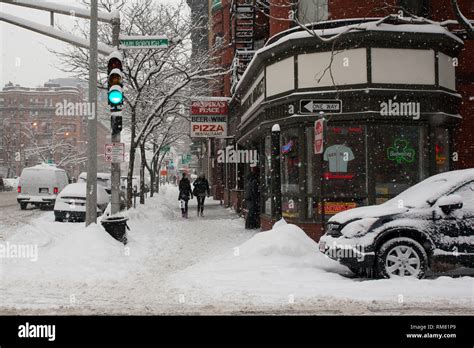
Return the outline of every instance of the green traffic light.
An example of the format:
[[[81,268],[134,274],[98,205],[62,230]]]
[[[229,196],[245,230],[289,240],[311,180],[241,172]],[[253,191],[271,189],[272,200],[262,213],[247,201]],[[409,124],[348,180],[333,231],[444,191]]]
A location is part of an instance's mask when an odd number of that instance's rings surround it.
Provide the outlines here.
[[[110,91],[108,95],[109,102],[113,105],[117,105],[122,103],[123,101],[123,93],[117,90],[112,90],[114,91]]]

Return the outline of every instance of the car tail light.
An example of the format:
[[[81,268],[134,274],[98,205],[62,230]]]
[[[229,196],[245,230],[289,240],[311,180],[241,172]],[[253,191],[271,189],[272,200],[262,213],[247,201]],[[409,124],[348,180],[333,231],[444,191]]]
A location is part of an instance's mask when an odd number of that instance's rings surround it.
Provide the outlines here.
[[[54,194],[58,194],[59,193],[59,189],[56,187],[54,187],[53,192]]]
[[[21,193],[21,186],[18,186],[18,193]]]

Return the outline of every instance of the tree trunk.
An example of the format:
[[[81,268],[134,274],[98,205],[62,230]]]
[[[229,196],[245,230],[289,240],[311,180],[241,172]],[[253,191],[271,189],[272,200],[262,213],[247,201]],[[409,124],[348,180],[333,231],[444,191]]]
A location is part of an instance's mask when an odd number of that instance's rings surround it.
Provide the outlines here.
[[[132,109],[131,114],[131,139],[129,159],[129,167],[127,175],[127,208],[130,209],[133,204],[133,176],[136,148],[137,144],[135,143],[136,129],[136,116],[135,111],[136,110]]]
[[[151,167],[149,168],[147,168],[149,172],[150,176],[150,197],[154,197],[155,186],[156,174],[155,169],[155,165],[153,161],[152,160]]]
[[[140,204],[145,204],[145,176],[146,158],[145,145],[143,141],[140,145],[141,164],[140,171]]]
[[[136,147],[132,145],[130,149],[130,154],[129,159],[130,159],[128,172],[127,175],[127,206],[129,210],[132,207],[133,203],[133,178],[134,166],[136,151]]]

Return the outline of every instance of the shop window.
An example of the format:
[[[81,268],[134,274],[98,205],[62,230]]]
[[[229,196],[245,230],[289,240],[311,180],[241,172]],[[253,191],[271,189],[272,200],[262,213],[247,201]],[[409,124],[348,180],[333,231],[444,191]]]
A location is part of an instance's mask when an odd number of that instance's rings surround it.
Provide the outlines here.
[[[404,126],[380,125],[374,130],[373,143],[374,147],[367,150],[370,151],[373,159],[372,165],[375,177],[375,182],[376,204],[380,204],[393,197],[424,179],[427,174],[427,156],[424,145],[426,137],[425,133],[419,126]]]
[[[282,132],[281,140],[281,164],[282,196],[282,216],[288,218],[299,218],[301,211],[301,204],[302,200],[299,195],[300,187],[300,179],[301,155],[299,145],[300,137],[298,129],[292,129]]]
[[[434,146],[436,167],[436,173],[440,173],[444,172],[449,171],[449,158],[450,154],[449,139],[449,132],[447,129],[437,128],[435,130],[435,142]]]
[[[299,144],[299,137],[297,129],[283,132],[282,134],[281,147],[282,169],[282,193],[299,193],[299,178],[300,158],[300,154],[298,150]]]
[[[306,24],[327,20],[329,15],[328,10],[328,0],[299,0],[298,5],[298,20],[303,23]]]
[[[338,126],[328,126],[327,130],[326,143],[325,149],[323,155],[323,172],[324,186],[322,190],[324,198],[324,215],[327,217],[348,209],[354,208],[360,205],[364,205],[367,197],[366,172],[366,130],[365,126],[356,125],[348,126]],[[320,216],[323,212],[323,208],[320,201],[317,205],[317,212]]]
[[[261,187],[261,191],[263,198],[264,203],[262,209],[262,213],[269,215],[271,215],[272,211],[271,201],[271,179],[272,175],[271,168],[271,137],[266,135],[264,145],[264,155],[262,159],[263,173],[263,181]]]

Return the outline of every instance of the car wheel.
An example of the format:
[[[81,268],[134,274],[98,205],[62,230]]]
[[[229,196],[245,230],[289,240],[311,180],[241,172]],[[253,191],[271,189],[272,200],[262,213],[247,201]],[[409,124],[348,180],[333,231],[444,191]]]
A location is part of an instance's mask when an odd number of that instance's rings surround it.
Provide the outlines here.
[[[27,208],[27,203],[20,203],[20,206],[21,210],[26,210]]]
[[[379,272],[379,275],[385,278],[390,278],[396,276],[406,276],[419,278],[423,278],[428,264],[428,258],[425,250],[420,243],[410,238],[401,237],[389,240],[382,245],[377,254],[377,268]]]

